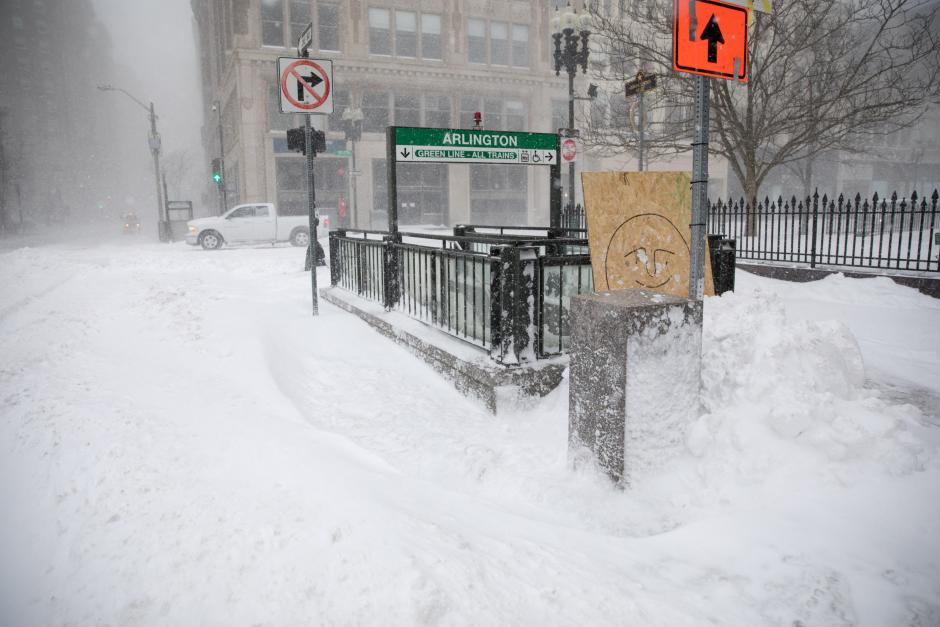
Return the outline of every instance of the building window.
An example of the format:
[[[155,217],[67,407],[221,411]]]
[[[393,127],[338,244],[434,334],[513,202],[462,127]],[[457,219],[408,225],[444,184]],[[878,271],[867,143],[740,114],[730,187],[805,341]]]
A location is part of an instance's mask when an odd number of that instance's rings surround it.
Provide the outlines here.
[[[424,95],[425,108],[424,125],[428,127],[443,128],[449,128],[451,125],[451,100],[450,96]]]
[[[442,59],[441,36],[441,16],[434,14],[421,14],[421,54],[424,59]]]
[[[262,45],[279,46],[284,47],[284,11],[283,0],[262,0],[261,5],[262,35]]]
[[[467,20],[468,43],[468,58],[471,63],[486,63],[486,49],[485,20],[471,18]]]
[[[475,112],[482,111],[480,98],[473,96],[462,96],[460,100],[459,123],[459,128],[472,128],[474,124],[473,116]]]
[[[505,22],[490,22],[490,64],[508,66],[509,64],[508,26]]]
[[[369,50],[370,54],[391,55],[404,58],[417,58],[419,54],[419,26],[420,24],[421,56],[426,59],[442,59],[441,36],[441,16],[436,14],[420,14],[414,11],[395,10],[393,15],[390,9],[369,8],[370,35]]]
[[[421,126],[420,113],[420,97],[416,94],[397,94],[395,97],[395,125],[400,126]]]
[[[527,199],[527,178],[524,168],[515,168],[497,165],[470,164],[470,196],[471,222],[476,224],[517,225],[526,223]]]
[[[293,157],[275,157],[276,171],[276,185],[277,205],[281,215],[303,215],[307,213],[307,203],[305,159]]]
[[[524,102],[519,101],[507,101],[505,104],[505,129],[512,131],[523,131],[527,130],[526,110]]]
[[[369,8],[369,53],[374,54],[391,55],[390,18],[390,11],[386,9]]]
[[[527,130],[527,108],[525,103],[521,101],[511,100],[506,101],[498,98],[488,98],[482,99],[475,96],[462,96],[460,103],[460,128],[473,128],[473,112],[480,111],[483,116],[484,128],[490,130]]]
[[[485,128],[492,130],[505,130],[505,124],[503,106],[503,100],[495,98],[486,98],[483,102],[483,106],[482,111]]]
[[[328,128],[332,131],[342,131],[346,128],[346,124],[342,117],[350,102],[349,92],[344,90],[339,90],[333,89],[333,96],[334,112],[328,117]]]
[[[403,224],[428,225],[442,225],[446,223],[448,215],[448,166],[444,164],[422,164],[404,163],[398,165],[397,177],[398,211],[399,222]]]
[[[512,27],[512,65],[516,67],[529,67],[529,62],[528,41],[529,31],[528,26],[514,24]]]
[[[364,93],[362,97],[362,108],[364,116],[363,121],[363,131],[368,132],[384,132],[389,123],[389,96],[388,92],[380,91]]]
[[[318,5],[318,24],[319,50],[340,51],[340,9],[338,5],[322,3]]]
[[[395,56],[415,58],[417,55],[417,14],[410,11],[403,11],[395,10]]]
[[[275,157],[276,171],[277,201],[279,212],[283,215],[306,215],[308,211],[307,206],[306,177],[306,160],[293,156]],[[336,224],[336,211],[339,197],[345,193],[346,187],[345,169],[348,161],[344,158],[318,157],[314,163],[314,174],[316,179],[318,212],[321,216],[329,216],[332,223]]]
[[[283,131],[294,126],[294,116],[291,114],[285,114],[280,112],[280,87],[276,82],[268,86],[267,112],[268,114],[268,130]]]
[[[290,0],[289,9],[290,7],[290,34],[289,45],[296,45],[299,41],[300,36],[310,23],[311,19],[310,4],[309,0]]]

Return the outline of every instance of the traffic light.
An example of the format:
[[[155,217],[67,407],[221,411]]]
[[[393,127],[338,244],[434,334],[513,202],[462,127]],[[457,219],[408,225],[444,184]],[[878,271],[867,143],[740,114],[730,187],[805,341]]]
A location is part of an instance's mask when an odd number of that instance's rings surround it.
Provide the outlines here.
[[[212,160],[211,166],[212,174],[212,178],[216,184],[221,184],[223,176],[222,175],[222,162],[220,158],[216,158]]]
[[[304,127],[287,130],[287,144],[289,150],[306,154],[305,147]],[[312,140],[314,153],[326,153],[326,136],[324,131],[312,130]]]

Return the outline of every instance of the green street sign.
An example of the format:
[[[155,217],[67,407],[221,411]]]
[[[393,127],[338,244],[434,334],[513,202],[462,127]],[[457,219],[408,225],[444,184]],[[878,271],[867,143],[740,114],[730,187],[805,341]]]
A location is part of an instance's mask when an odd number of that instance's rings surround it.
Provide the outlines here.
[[[342,149],[344,150],[338,150],[333,153],[337,156],[345,157],[349,157],[352,156],[352,152],[349,150]]]
[[[453,129],[397,127],[395,131],[396,145],[396,162],[486,163],[493,164],[554,165],[557,159],[557,135],[544,133],[489,131],[470,129]]]

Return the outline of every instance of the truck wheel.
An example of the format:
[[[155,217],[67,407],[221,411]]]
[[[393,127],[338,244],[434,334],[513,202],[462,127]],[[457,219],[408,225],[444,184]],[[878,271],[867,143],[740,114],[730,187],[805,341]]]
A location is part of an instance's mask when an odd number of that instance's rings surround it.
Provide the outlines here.
[[[307,230],[302,228],[298,228],[293,231],[290,238],[290,243],[294,246],[300,247],[301,246],[308,246],[310,238]]]
[[[206,250],[212,250],[219,249],[223,243],[223,239],[220,234],[214,231],[206,231],[199,236],[199,244]]]

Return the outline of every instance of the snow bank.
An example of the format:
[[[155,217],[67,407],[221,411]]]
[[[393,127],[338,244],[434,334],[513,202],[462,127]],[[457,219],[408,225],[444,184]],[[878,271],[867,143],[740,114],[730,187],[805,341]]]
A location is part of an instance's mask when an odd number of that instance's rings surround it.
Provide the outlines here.
[[[780,298],[759,291],[747,296],[732,294],[709,300],[706,312],[703,347],[703,401],[708,413],[690,430],[688,448],[712,467],[735,466],[753,480],[783,466],[838,462],[844,464],[875,462],[885,471],[897,475],[917,471],[936,458],[935,452],[920,442],[914,432],[922,426],[923,418],[914,407],[891,405],[865,386],[865,370],[859,346],[847,325],[835,320],[805,321],[788,319]]]
[[[835,288],[744,278],[738,293],[705,301],[704,414],[684,436],[681,456],[623,493],[587,466],[573,473],[567,463],[567,383],[534,406],[497,419],[458,393],[427,366],[341,310],[321,302],[321,317],[311,320],[303,252],[291,248],[225,249],[212,254],[179,245],[23,249],[0,254],[0,586],[0,625],[172,624],[693,625],[940,625],[940,482],[938,430],[917,407],[894,400],[870,385],[872,373],[907,376],[909,349],[922,350],[918,371],[937,369],[935,309],[898,286],[837,280]]]

